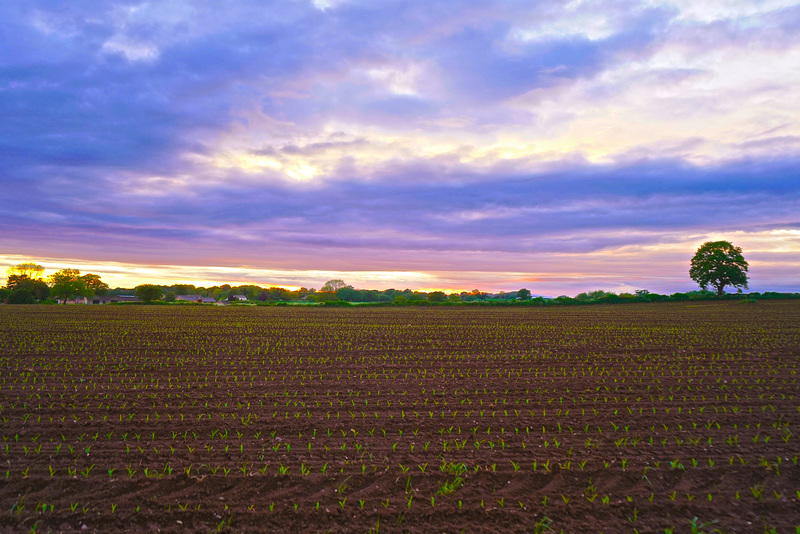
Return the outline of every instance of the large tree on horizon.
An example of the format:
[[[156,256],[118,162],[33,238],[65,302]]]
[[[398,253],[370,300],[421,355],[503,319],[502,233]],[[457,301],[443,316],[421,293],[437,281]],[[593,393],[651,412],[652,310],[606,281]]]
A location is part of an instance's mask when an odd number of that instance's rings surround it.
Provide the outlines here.
[[[347,287],[347,284],[343,280],[339,279],[331,279],[326,282],[322,287],[320,291],[325,292],[330,292],[334,293],[340,289]]]
[[[28,262],[12,266],[8,270],[9,277],[14,276],[24,276],[34,280],[41,279],[42,275],[44,271],[44,267],[33,262]]]
[[[62,297],[65,304],[69,297],[86,296],[87,292],[86,284],[81,275],[80,270],[76,269],[62,269],[49,276],[51,288],[51,295],[58,297]]]
[[[35,299],[39,300],[47,298],[50,294],[50,289],[44,280],[31,278],[27,275],[12,274],[7,277],[7,289],[11,292],[22,289],[26,289],[30,291]]]
[[[689,273],[691,278],[705,291],[710,285],[715,288],[719,296],[724,295],[724,289],[727,285],[748,289],[748,278],[747,273],[749,266],[742,254],[742,249],[733,245],[727,241],[716,241],[714,242],[707,242],[700,246],[692,259]]]
[[[136,296],[143,302],[147,304],[151,303],[162,298],[162,291],[161,287],[153,284],[141,284],[135,287]]]
[[[100,276],[96,274],[91,273],[87,273],[81,277],[87,289],[95,295],[105,295],[109,289],[109,287],[106,283],[102,281]]]

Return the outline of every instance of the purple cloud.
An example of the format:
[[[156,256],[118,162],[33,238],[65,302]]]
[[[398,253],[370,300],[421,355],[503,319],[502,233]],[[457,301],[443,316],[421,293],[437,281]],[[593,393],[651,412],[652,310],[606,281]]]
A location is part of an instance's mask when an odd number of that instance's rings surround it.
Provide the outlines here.
[[[688,236],[797,229],[800,114],[791,99],[800,83],[796,31],[800,8],[720,11],[716,18],[668,5],[654,7],[636,2],[590,2],[575,11],[559,2],[519,5],[488,2],[346,2],[323,9],[301,2],[204,4],[79,1],[61,5],[38,2],[0,6],[5,28],[0,29],[0,199],[0,247],[13,253],[141,262],[276,266],[297,269],[405,269],[443,274],[460,270],[520,272],[540,255],[593,255],[630,248],[680,243]],[[777,273],[792,267],[795,258],[760,249],[761,257],[782,265],[761,271]]]

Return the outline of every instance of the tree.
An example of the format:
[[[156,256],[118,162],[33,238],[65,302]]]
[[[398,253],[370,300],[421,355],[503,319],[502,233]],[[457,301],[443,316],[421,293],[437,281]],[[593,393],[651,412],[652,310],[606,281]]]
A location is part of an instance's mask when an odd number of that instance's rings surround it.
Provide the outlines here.
[[[430,302],[438,303],[440,302],[444,302],[447,298],[447,297],[444,292],[440,291],[434,291],[430,293],[429,292],[428,298]]]
[[[62,297],[65,303],[71,297],[84,296],[87,290],[86,285],[81,277],[79,269],[62,269],[50,276],[51,293],[56,296]]]
[[[7,281],[7,289],[11,291],[24,288],[30,291],[35,299],[39,300],[47,298],[50,293],[50,289],[44,281],[40,279],[33,279],[26,275],[21,275],[13,274],[8,276]]]
[[[583,292],[576,295],[575,300],[584,302],[589,301],[596,301],[601,299],[610,297],[615,294],[612,292],[607,292],[603,290],[596,290],[589,292]]]
[[[196,289],[195,285],[177,284],[170,287],[171,290],[177,295],[187,295],[195,293]]]
[[[329,302],[338,300],[336,293],[330,292],[324,292],[320,291],[320,292],[315,293],[313,297],[313,301],[318,302]]]
[[[24,263],[13,266],[8,269],[8,274],[13,275],[26,276],[32,279],[40,279],[44,271],[44,267],[32,262]]]
[[[34,304],[34,298],[33,294],[29,289],[25,288],[20,288],[11,292],[8,299],[8,304]]]
[[[30,277],[26,275],[11,274],[7,277],[7,281],[6,285],[7,289],[12,290],[30,285],[33,281]]]
[[[150,303],[161,298],[162,294],[162,290],[159,286],[152,284],[142,284],[135,287],[136,296],[145,303]]]
[[[464,292],[460,293],[461,300],[467,302],[471,302],[477,300],[484,300],[488,297],[488,293],[482,292],[478,289],[474,289],[470,293]]]
[[[352,302],[362,302],[363,300],[362,292],[353,288],[350,286],[346,286],[341,288],[336,291],[336,296],[338,300]]]
[[[91,273],[87,273],[81,277],[89,293],[93,295],[99,295],[101,296],[106,294],[109,288],[107,284],[102,281],[99,275]]]
[[[735,287],[748,288],[748,264],[743,257],[741,248],[733,245],[727,241],[717,241],[715,242],[707,242],[700,246],[691,261],[689,275],[704,291],[710,286],[715,287],[719,296],[724,295],[724,288],[729,285]]]
[[[517,291],[517,297],[521,300],[527,300],[531,299],[531,293],[529,289],[524,288]]]
[[[347,286],[343,280],[339,279],[333,279],[326,282],[323,286],[320,291],[327,292],[335,292]]]

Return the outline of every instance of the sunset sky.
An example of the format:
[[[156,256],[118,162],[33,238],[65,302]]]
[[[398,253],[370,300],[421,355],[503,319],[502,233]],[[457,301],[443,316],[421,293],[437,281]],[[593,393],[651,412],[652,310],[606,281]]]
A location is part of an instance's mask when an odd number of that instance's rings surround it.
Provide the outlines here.
[[[664,293],[697,289],[688,276],[689,260],[702,242],[726,238],[745,250],[753,291],[800,291],[800,4],[782,0],[540,1],[427,0],[423,2],[326,0],[266,2],[252,1],[33,1],[0,3],[0,276],[8,266],[33,259],[47,268],[46,275],[66,266],[100,274],[113,287],[146,283],[247,284],[319,287],[329,278],[340,278],[357,287],[505,291],[526,287],[535,294],[554,295],[601,289],[619,292],[642,288]]]

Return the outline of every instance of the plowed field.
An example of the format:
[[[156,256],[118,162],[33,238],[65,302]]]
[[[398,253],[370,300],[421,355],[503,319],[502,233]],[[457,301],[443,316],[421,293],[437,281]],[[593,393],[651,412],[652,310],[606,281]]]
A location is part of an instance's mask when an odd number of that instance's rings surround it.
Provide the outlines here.
[[[800,401],[796,374],[800,357],[800,301],[526,308],[381,308],[66,306],[0,306],[0,531],[78,531],[497,532],[685,532],[714,521],[698,531],[795,533],[800,526]]]

